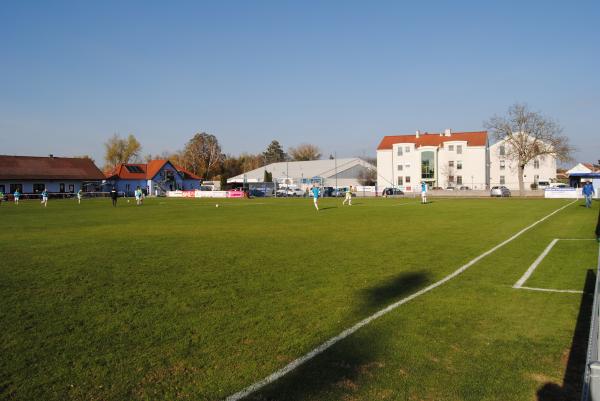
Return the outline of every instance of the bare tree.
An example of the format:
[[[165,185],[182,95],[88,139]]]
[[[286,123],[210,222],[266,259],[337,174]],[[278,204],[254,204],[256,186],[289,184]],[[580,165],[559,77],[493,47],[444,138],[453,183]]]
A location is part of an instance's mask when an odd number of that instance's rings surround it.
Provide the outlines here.
[[[572,148],[567,137],[562,135],[562,129],[559,124],[537,112],[530,111],[527,105],[517,103],[510,107],[506,116],[494,116],[484,123],[486,128],[491,132],[495,140],[504,142],[506,158],[517,163],[518,171],[519,190],[521,195],[524,193],[524,170],[527,164],[538,158],[553,157],[562,162],[571,160]]]
[[[290,148],[288,152],[294,161],[301,161],[316,160],[320,159],[321,155],[320,151],[318,147],[314,145],[305,143],[306,144],[301,144],[294,148],[294,147]]]
[[[377,171],[369,168],[363,168],[358,174],[358,182],[363,186],[372,186],[376,184],[377,178]]]
[[[134,135],[130,134],[127,138],[122,138],[117,134],[115,134],[104,144],[105,148],[105,169],[111,169],[121,163],[139,162],[139,156],[142,148],[141,145]]]
[[[175,163],[180,163],[182,167],[199,176],[205,179],[210,178],[219,173],[224,156],[221,152],[221,148],[216,137],[213,135],[202,132],[195,134],[192,138],[186,145],[180,156],[175,154],[173,157]]]
[[[454,182],[455,170],[454,166],[450,166],[450,164],[449,163],[441,166],[439,170],[442,176],[446,178],[446,182],[447,182],[446,186],[454,186]]]

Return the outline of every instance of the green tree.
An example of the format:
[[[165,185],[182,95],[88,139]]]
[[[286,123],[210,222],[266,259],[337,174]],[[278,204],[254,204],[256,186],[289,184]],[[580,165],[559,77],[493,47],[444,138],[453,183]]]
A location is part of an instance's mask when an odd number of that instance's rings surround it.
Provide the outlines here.
[[[265,159],[265,164],[275,163],[278,162],[282,162],[286,160],[287,156],[280,144],[277,140],[273,140],[262,154]]]

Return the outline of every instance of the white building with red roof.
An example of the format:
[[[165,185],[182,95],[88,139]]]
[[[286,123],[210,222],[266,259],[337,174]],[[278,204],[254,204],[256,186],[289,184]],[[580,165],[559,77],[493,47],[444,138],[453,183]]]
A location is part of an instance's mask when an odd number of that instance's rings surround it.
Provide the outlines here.
[[[385,136],[377,148],[378,188],[395,186],[405,191],[420,191],[420,182],[425,181],[430,188],[434,187],[484,190],[494,186],[502,185],[515,190],[519,190],[517,163],[509,157],[511,152],[504,140],[490,145],[487,131],[463,132],[455,132],[447,129],[440,133],[422,133],[418,131],[413,135],[403,135]],[[551,182],[556,179],[556,159],[550,155],[532,160],[525,168],[524,173],[525,188],[529,189],[532,185],[542,181]]]
[[[453,132],[448,129],[440,133],[422,133],[418,131],[413,135],[404,135],[384,136],[377,149],[378,188],[396,187],[408,192],[415,191],[420,191],[420,185],[422,181],[426,182],[430,188],[439,187],[445,188],[450,187],[454,188],[467,187],[474,189],[485,189],[489,187],[490,180],[487,166],[489,162],[488,143],[488,136],[486,131],[471,132]]]

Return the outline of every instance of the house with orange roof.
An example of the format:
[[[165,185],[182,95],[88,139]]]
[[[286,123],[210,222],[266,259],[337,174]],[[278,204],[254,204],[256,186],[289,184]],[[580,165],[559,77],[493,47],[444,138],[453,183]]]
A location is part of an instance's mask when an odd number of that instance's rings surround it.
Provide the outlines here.
[[[146,195],[156,196],[163,195],[168,191],[179,190],[191,190],[200,189],[201,178],[165,159],[153,160],[147,163],[123,163],[119,164],[112,170],[106,173],[106,180],[108,184],[114,186],[119,192],[123,192],[128,196],[132,196],[138,186],[143,190]]]
[[[431,188],[460,188],[485,189],[489,187],[490,179],[487,167],[489,163],[488,144],[488,136],[486,131],[468,132],[455,132],[447,129],[439,133],[422,133],[416,130],[416,134],[384,136],[377,149],[378,190],[387,187],[395,187],[407,192],[419,191],[421,182],[425,182]]]

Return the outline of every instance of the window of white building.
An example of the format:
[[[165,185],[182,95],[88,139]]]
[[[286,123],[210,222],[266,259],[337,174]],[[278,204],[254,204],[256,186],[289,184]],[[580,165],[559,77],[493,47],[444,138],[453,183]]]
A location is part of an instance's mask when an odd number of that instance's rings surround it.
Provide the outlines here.
[[[405,169],[410,169],[411,166],[410,163],[406,163],[405,165]]]
[[[499,148],[499,153],[501,156],[505,156],[505,147],[504,145],[500,145]]]
[[[448,150],[450,151],[454,151],[454,145],[448,145]]]
[[[454,177],[453,175],[449,175],[448,179],[450,183],[454,182]]]
[[[397,167],[398,172],[399,171],[403,171],[403,165],[399,164]]]
[[[449,167],[452,168],[454,167],[454,161],[449,161]]]
[[[462,170],[462,161],[457,161],[456,166],[456,168],[460,170],[461,168]]]
[[[503,185],[505,184],[505,176],[500,176],[500,184]]]
[[[457,154],[462,154],[462,145],[457,145],[456,148]]]
[[[505,168],[505,160],[500,160],[499,164],[500,170],[504,170]]]
[[[457,175],[456,180],[457,185],[461,185],[462,183],[462,176],[458,176]]]
[[[539,169],[540,166],[539,159],[535,159],[534,162],[534,169]]]
[[[401,146],[398,146],[397,150],[397,154],[398,156],[402,156],[403,155],[403,151]]]
[[[405,148],[405,153],[410,153],[410,148],[411,147],[407,146]]]
[[[412,182],[411,181],[411,177],[410,176],[406,176],[405,178],[405,182],[408,183]]]
[[[398,176],[397,179],[397,185],[401,185],[399,186],[403,185],[403,178],[402,176]]]

